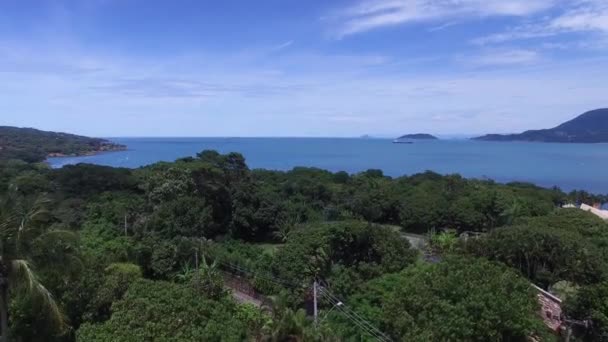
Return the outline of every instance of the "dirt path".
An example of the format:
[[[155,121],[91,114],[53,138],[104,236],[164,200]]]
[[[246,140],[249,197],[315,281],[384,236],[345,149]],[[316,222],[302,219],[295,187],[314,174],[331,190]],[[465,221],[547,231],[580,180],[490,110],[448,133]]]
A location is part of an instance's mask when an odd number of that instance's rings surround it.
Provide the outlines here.
[[[232,295],[235,300],[240,303],[243,304],[248,303],[246,304],[251,304],[257,307],[261,307],[262,305],[262,301],[258,299],[254,298],[247,294],[234,289],[228,287],[228,288]]]

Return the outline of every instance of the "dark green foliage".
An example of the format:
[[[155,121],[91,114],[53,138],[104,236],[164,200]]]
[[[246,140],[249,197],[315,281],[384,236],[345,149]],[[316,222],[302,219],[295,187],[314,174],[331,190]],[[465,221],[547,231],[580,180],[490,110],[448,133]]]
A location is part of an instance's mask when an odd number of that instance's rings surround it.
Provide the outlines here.
[[[564,311],[567,317],[581,321],[587,321],[591,324],[589,329],[584,329],[580,326],[574,326],[575,332],[582,337],[583,341],[608,341],[608,282],[604,282],[594,285],[583,287],[577,291],[576,295],[566,300],[564,307]]]
[[[211,208],[205,204],[204,200],[191,197],[182,197],[173,201],[162,203],[158,207],[150,217],[146,224],[147,230],[157,232],[161,237],[170,238],[177,236],[198,237],[213,237],[218,233],[212,230],[214,227],[212,220]]]
[[[390,228],[356,221],[345,221],[347,222],[330,223],[307,226],[301,228],[293,232],[286,245],[279,250],[276,256],[273,268],[280,277],[296,283],[309,283],[313,277],[332,278],[332,270],[337,271],[336,277],[345,277],[340,271],[344,266],[351,271],[353,279],[367,280],[384,273],[397,272],[415,261],[417,254],[410,246],[408,241]]]
[[[136,265],[125,263],[113,263],[106,268],[103,276],[104,280],[89,304],[87,319],[96,322],[108,320],[110,316],[110,308],[113,302],[120,300],[131,284],[142,277],[141,269]]]
[[[397,339],[410,328],[424,338],[443,340],[495,340],[500,336],[518,340],[522,331],[532,331],[525,308],[528,298],[508,271],[505,282],[517,291],[507,292],[493,280],[500,277],[493,264],[472,259],[443,266],[424,266],[401,232],[438,232],[431,244],[435,252],[461,257],[463,252],[497,260],[521,271],[542,286],[566,279],[579,284],[592,284],[604,279],[608,236],[605,222],[578,210],[554,210],[568,198],[598,200],[584,193],[565,194],[557,189],[545,189],[524,183],[503,184],[429,172],[393,179],[374,169],[354,175],[311,168],[295,168],[289,171],[249,170],[242,155],[202,151],[197,156],[131,170],[81,164],[52,170],[42,164],[7,161],[0,163],[0,195],[15,193],[25,200],[45,191],[50,199],[43,226],[74,231],[78,240],[45,239],[45,243],[27,245],[40,277],[55,296],[69,320],[71,331],[60,337],[47,316],[36,315],[38,308],[26,296],[16,296],[11,304],[12,330],[24,341],[73,341],[77,333],[81,340],[173,340],[201,340],[290,339],[321,341],[360,337],[360,332],[333,313],[315,330],[301,308],[310,296],[310,286],[314,277],[341,299],[357,305],[356,309]],[[225,272],[251,284],[258,291],[273,298],[280,293],[287,293],[281,310],[264,313],[251,307],[246,309],[226,299]],[[488,236],[462,246],[457,235],[466,231],[485,232]],[[402,287],[429,297],[429,307],[422,306],[422,299],[406,299]],[[439,308],[450,313],[447,327],[431,331],[430,324],[439,325]],[[496,299],[506,311],[490,304],[490,289],[497,292]],[[409,308],[409,316],[402,316],[391,303]],[[474,308],[489,315],[486,321],[464,302],[471,301]],[[486,286],[480,279],[485,271],[491,279]],[[478,327],[470,324],[474,319],[484,323]],[[520,320],[510,317],[520,309]],[[420,263],[407,272],[401,270]],[[331,309],[322,303],[321,310]]]
[[[124,146],[112,143],[104,139],[92,138],[70,134],[44,131],[38,130],[31,128],[21,128],[5,126],[0,126],[0,156],[0,160],[19,159],[29,162],[39,162],[45,160],[47,156],[51,154],[70,155],[81,155],[94,152],[118,150],[126,148]]]
[[[605,260],[606,250],[600,247],[606,246],[606,235],[608,226],[592,215],[578,210],[564,209],[544,217],[522,220],[522,224],[510,227],[498,228],[482,239],[473,241],[468,246],[469,250],[475,254],[503,262],[517,269],[534,282],[545,287],[561,280],[567,280],[581,284],[591,284],[605,279],[608,275],[608,265]]]
[[[65,195],[84,198],[88,196],[108,191],[132,191],[136,190],[136,180],[132,175],[132,171],[128,169],[103,166],[88,164],[80,164],[76,165],[67,165],[60,169],[54,170],[51,176],[53,180],[59,188],[59,191]]]

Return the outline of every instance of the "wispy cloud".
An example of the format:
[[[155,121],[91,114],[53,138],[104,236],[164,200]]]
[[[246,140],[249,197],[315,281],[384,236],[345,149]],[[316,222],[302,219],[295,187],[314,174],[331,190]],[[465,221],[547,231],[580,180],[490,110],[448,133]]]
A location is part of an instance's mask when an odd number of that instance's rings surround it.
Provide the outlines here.
[[[608,1],[604,0],[572,0],[563,3],[560,10],[535,22],[516,26],[505,31],[477,38],[471,41],[475,44],[480,45],[496,44],[510,41],[551,37],[571,33],[595,33],[601,36],[608,35]]]
[[[338,38],[384,27],[415,22],[435,21],[452,18],[479,18],[497,16],[525,16],[543,11],[554,6],[557,0],[432,0],[374,0],[361,2],[341,11],[335,16],[340,24],[335,34]]]
[[[272,50],[276,52],[287,48],[293,45],[294,41],[292,40],[290,40],[280,44],[273,47]]]

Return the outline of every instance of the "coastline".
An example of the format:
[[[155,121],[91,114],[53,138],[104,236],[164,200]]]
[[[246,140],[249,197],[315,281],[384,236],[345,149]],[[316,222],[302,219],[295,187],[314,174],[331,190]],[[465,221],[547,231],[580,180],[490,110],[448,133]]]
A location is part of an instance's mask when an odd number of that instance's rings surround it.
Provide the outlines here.
[[[51,153],[47,154],[46,158],[54,158],[75,157],[81,157],[98,155],[99,154],[109,152],[114,152],[127,151],[128,149],[126,146],[122,145],[119,147],[108,149],[101,149],[79,153],[66,154],[64,153]]]
[[[102,148],[95,150],[78,153],[67,154],[63,153],[48,153],[43,163],[51,167],[53,167],[49,159],[54,158],[71,158],[88,157],[95,156],[108,153],[121,152],[127,151],[130,149],[125,145],[115,144],[108,148]]]

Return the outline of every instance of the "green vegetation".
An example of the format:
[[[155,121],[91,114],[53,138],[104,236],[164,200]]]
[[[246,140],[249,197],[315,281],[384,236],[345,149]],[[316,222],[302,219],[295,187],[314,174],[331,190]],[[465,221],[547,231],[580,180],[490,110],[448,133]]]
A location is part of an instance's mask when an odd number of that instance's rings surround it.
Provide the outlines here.
[[[467,341],[490,340],[496,341],[507,340],[522,340],[531,335],[539,336],[545,334],[543,325],[538,319],[538,304],[535,298],[535,294],[529,283],[512,271],[503,266],[480,259],[458,258],[452,257],[436,264],[419,264],[399,273],[386,275],[371,281],[359,290],[353,297],[357,310],[364,313],[395,340],[414,341],[441,341],[448,340]],[[350,335],[352,328],[344,321],[345,335]]]
[[[385,177],[379,169],[353,174],[298,167],[290,171],[250,170],[241,154],[204,151],[196,156],[133,170],[82,164],[57,169],[17,160],[0,161],[1,232],[0,276],[5,290],[2,296],[5,337],[12,341],[245,341],[368,341],[380,331],[393,340],[433,340],[522,341],[531,336],[549,341],[530,282],[568,295],[566,313],[570,319],[591,322],[590,329],[572,328],[575,337],[590,340],[602,339],[606,328],[608,225],[591,214],[574,209],[558,209],[562,203],[581,201],[592,202],[606,199],[583,192],[565,193],[521,183],[503,184],[429,172],[396,178]],[[429,235],[427,249],[419,250],[410,245],[404,233]],[[319,299],[319,324],[313,324],[311,316],[312,285],[316,280]],[[230,294],[239,285],[238,299]]]
[[[424,133],[416,133],[414,134],[407,134],[399,137],[397,140],[406,139],[425,140],[435,140],[439,139],[437,137],[430,134]]]
[[[31,128],[21,128],[5,126],[0,126],[0,160],[19,159],[29,162],[40,162],[45,160],[49,156],[78,155],[82,155],[105,151],[112,151],[124,149],[124,146],[112,143],[104,139],[92,138],[64,133],[43,131]]]
[[[608,109],[604,108],[586,112],[571,120],[551,129],[533,130],[529,130],[519,134],[510,134],[506,135],[494,134],[490,134],[474,138],[476,140],[499,141],[531,141],[548,142],[571,143],[595,143],[608,142]]]

